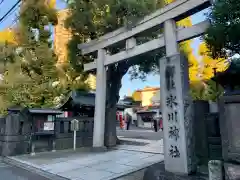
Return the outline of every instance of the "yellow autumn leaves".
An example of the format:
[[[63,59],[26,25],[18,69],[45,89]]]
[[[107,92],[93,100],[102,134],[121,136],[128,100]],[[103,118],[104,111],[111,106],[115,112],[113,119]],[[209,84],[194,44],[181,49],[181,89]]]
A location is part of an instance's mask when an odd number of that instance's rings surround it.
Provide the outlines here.
[[[191,60],[193,63],[191,67],[189,69],[189,77],[191,82],[204,81],[211,79],[214,75],[214,69],[216,69],[216,72],[222,72],[226,70],[229,65],[228,61],[227,60],[222,58],[214,59],[209,55],[209,51],[206,44],[203,42],[199,45],[198,54],[198,59],[196,59],[192,54],[192,60]]]
[[[55,8],[56,6],[56,0],[45,0],[45,3],[51,8]]]
[[[181,50],[187,54],[189,63],[190,64],[189,73],[189,77],[191,82],[204,81],[211,79],[214,75],[214,68],[216,68],[216,72],[220,72],[225,71],[229,64],[228,63],[225,59],[220,58],[218,59],[214,59],[209,55],[209,51],[206,44],[203,42],[199,45],[198,54],[198,59],[194,56],[193,51],[191,47],[192,40],[189,40],[182,43],[181,44]],[[178,27],[188,27],[192,26],[192,23],[190,17],[189,17],[177,22]],[[177,0],[165,0],[165,4],[169,4]]]
[[[0,43],[5,43],[7,40],[8,43],[12,43],[15,44],[16,43],[14,33],[15,32],[11,29],[5,29],[7,30],[0,31]]]
[[[205,43],[202,43],[199,47],[199,54],[202,59],[201,60],[202,64],[204,65],[202,73],[205,79],[209,79],[213,77],[214,75],[214,73],[212,69],[215,68],[217,72],[221,72],[226,70],[229,64],[229,63],[226,59],[220,58],[216,59],[212,59],[208,54],[209,54],[209,51]]]

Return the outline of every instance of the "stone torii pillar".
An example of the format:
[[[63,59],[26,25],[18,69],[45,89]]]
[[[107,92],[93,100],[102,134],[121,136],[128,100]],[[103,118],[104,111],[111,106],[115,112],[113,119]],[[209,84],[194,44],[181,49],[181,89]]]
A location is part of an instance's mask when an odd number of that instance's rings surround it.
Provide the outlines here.
[[[164,134],[164,156],[165,170],[169,172],[183,174],[188,174],[195,171],[194,158],[193,125],[192,117],[191,100],[189,94],[189,88],[188,65],[187,59],[184,56],[180,55],[177,39],[177,35],[176,22],[170,19],[164,22],[164,32],[166,52],[166,57],[160,59],[161,100],[161,104],[163,120]]]
[[[97,67],[96,84],[95,106],[94,122],[93,137],[93,147],[96,148],[100,148],[104,147],[104,141],[105,121],[105,116],[106,96],[106,69],[104,65],[104,62],[106,57],[106,53],[105,49],[101,49],[99,50],[98,51],[98,56],[96,62]]]

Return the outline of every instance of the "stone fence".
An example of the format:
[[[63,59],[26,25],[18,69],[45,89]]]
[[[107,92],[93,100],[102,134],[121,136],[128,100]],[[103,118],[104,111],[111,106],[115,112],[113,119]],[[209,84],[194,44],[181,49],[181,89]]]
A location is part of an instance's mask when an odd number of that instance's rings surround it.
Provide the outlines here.
[[[213,112],[212,113],[211,108],[209,102],[205,101],[197,100],[199,101],[194,101],[193,107],[194,111],[194,123],[195,145],[195,153],[197,157],[197,164],[200,165],[207,165],[209,160],[221,160],[222,158],[222,151],[221,138],[219,120],[219,113],[215,111]]]
[[[73,148],[73,132],[71,132],[70,127],[71,122],[70,121],[74,118],[57,118],[55,122],[55,126],[54,130],[51,134],[47,133],[38,134],[33,132],[33,123],[31,122],[31,118],[25,117],[20,114],[10,114],[5,117],[0,119],[0,154],[3,156],[7,156],[23,154],[32,153],[32,151],[37,152],[43,151],[67,149]],[[80,128],[77,134],[76,143],[76,147],[92,146],[93,132],[93,125],[94,123],[93,118],[83,117],[75,117],[75,119],[79,120]]]
[[[73,133],[70,129],[71,125],[71,120],[74,118],[58,118],[56,122],[56,149],[66,149],[73,148]],[[93,136],[93,130],[94,120],[95,119],[86,117],[82,118],[81,117],[79,118],[75,118],[79,120],[79,125],[80,127],[76,134],[77,138],[76,139],[76,146],[77,148],[80,147],[92,146]]]

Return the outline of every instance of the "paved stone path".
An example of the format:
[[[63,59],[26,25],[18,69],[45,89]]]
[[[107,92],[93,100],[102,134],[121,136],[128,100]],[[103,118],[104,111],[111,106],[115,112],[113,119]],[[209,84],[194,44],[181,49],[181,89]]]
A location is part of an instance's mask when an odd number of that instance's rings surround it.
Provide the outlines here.
[[[19,163],[23,166],[29,166],[36,169],[40,170],[45,173],[47,173],[68,179],[75,180],[109,180],[118,178],[138,171],[159,162],[163,161],[163,154],[158,154],[150,153],[134,151],[128,150],[118,149],[114,150],[105,152],[92,152],[79,150],[74,152],[69,150],[67,151],[62,151],[42,153],[36,154],[35,156],[25,155],[21,156],[9,157],[12,161],[15,161]]]
[[[119,149],[126,150],[136,151],[145,152],[151,153],[162,154],[164,153],[163,144],[163,139],[159,140],[149,140],[141,139],[125,138],[120,136],[118,138],[122,141],[121,145],[119,145],[115,148]]]
[[[28,171],[17,167],[12,166],[1,161],[0,162],[0,179],[3,180],[51,180],[47,178],[46,178],[34,173]]]
[[[119,128],[117,128],[117,135],[125,138],[141,139],[152,140],[159,140],[163,139],[163,131],[159,130],[158,132],[154,132],[154,131],[155,130],[146,128],[142,128],[134,127],[134,126],[129,129],[131,130],[123,130]]]

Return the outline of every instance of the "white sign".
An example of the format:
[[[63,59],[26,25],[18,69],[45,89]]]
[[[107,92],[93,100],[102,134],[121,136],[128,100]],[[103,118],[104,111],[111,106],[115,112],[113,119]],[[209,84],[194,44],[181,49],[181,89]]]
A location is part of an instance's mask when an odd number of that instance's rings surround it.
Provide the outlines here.
[[[80,130],[79,129],[79,121],[77,119],[73,119],[71,122],[71,129],[73,132],[73,149],[76,150],[76,131]]]
[[[78,131],[79,129],[79,121],[77,119],[73,119],[71,122],[71,130],[74,131]]]
[[[44,122],[44,129],[45,131],[49,131],[54,130],[54,122]]]

